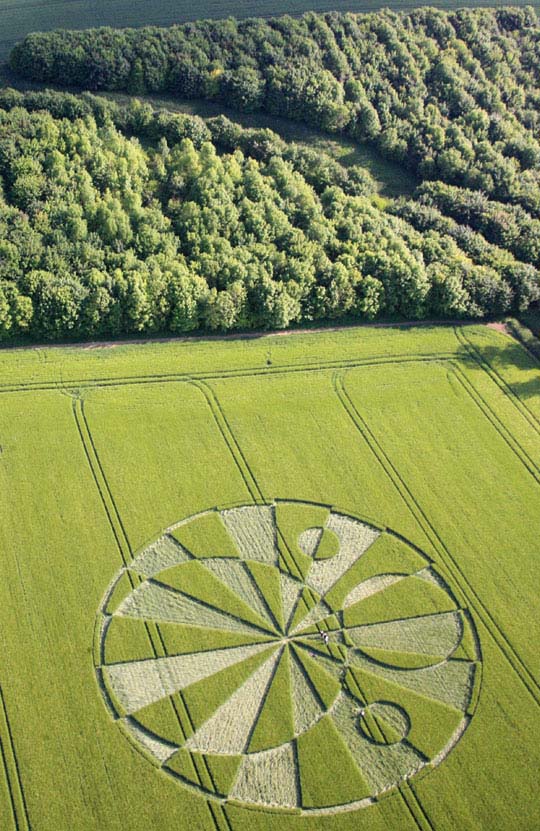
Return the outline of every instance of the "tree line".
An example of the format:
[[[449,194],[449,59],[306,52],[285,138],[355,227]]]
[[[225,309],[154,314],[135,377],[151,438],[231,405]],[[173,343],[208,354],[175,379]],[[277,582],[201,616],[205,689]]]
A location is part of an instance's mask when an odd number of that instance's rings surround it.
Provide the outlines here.
[[[28,35],[12,52],[11,67],[25,78],[62,84],[67,79],[89,90],[124,90],[131,93],[164,92],[184,98],[204,98],[246,111],[262,111],[298,120],[330,132],[344,132],[356,139],[374,144],[384,156],[408,166],[420,177],[483,192],[492,199],[520,205],[532,215],[540,216],[540,113],[539,26],[532,8],[475,9],[446,12],[423,8],[405,15],[386,11],[371,14],[309,13],[299,18],[202,21],[164,29],[64,31]]]
[[[0,95],[0,337],[26,336],[49,339],[156,332],[225,331],[254,328],[282,328],[292,324],[348,317],[369,320],[381,315],[413,318],[479,316],[523,308],[539,296],[540,278],[534,263],[521,261],[489,231],[489,239],[454,220],[434,190],[420,189],[419,198],[386,205],[373,195],[368,175],[344,169],[332,160],[305,158],[303,149],[284,145],[274,133],[246,130],[222,118],[204,120],[162,112],[136,101],[124,107],[91,95],[73,96],[53,92],[23,93],[5,89]]]

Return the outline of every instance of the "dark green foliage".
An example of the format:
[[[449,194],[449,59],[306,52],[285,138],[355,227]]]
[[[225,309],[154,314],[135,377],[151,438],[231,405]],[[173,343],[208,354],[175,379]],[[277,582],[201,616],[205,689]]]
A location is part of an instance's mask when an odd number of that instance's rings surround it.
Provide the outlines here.
[[[518,260],[528,263],[538,263],[540,256],[540,220],[532,217],[522,206],[506,205],[489,199],[481,192],[446,185],[441,182],[423,184],[418,191],[421,202],[433,206],[462,223],[470,226],[478,231],[491,243],[512,252]]]
[[[181,333],[202,329],[220,331],[256,328],[283,328],[292,324],[323,319],[369,319],[382,315],[422,318],[429,316],[479,316],[523,309],[538,297],[540,283],[537,268],[424,202],[448,186],[437,184],[421,188],[421,201],[387,205],[371,195],[374,185],[364,168],[345,168],[326,154],[285,142],[268,129],[245,129],[223,118],[207,119],[159,110],[135,100],[124,106],[86,93],[78,97],[49,91],[23,94],[7,89],[0,92],[0,339],[24,335],[45,339],[160,332]],[[501,206],[532,223],[538,223],[521,208]]]
[[[168,92],[178,96],[222,101],[248,112],[260,110],[305,122],[331,132],[345,131],[354,138],[375,143],[388,158],[403,162],[422,177],[483,191],[493,198],[521,203],[534,214],[540,213],[538,114],[537,44],[539,28],[531,8],[445,12],[424,8],[402,15],[388,11],[371,14],[307,13],[297,20],[292,18],[204,21],[163,29],[154,28],[29,34],[11,53],[11,67],[33,81],[64,83],[66,77],[88,89]]]

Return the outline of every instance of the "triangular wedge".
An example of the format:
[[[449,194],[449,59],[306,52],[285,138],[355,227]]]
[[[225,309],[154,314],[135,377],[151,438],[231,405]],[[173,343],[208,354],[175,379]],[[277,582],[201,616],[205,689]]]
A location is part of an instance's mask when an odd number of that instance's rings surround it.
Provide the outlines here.
[[[200,561],[193,561],[162,572],[158,576],[159,584],[164,585],[200,602],[206,606],[217,610],[241,621],[258,627],[265,631],[272,631],[272,625],[269,620],[262,617],[231,589],[220,580]]]
[[[273,677],[270,683],[255,726],[251,735],[247,752],[251,753],[263,750],[286,743],[294,737],[294,727],[292,703],[291,672],[289,648],[285,647],[282,652]]]
[[[211,511],[183,524],[170,532],[175,539],[195,557],[199,558],[214,557],[224,557],[237,558],[239,554],[238,550],[222,521],[220,514],[216,511]]]
[[[210,718],[217,709],[230,698],[233,693],[265,662],[276,647],[274,646],[237,663],[232,665],[215,674],[201,680],[184,689],[183,697],[195,731]]]
[[[331,717],[327,715],[315,724],[313,728],[297,738],[298,765],[300,774],[302,804],[303,808],[315,808],[338,805],[354,802],[370,795],[371,789],[362,775],[341,735],[334,725]]]

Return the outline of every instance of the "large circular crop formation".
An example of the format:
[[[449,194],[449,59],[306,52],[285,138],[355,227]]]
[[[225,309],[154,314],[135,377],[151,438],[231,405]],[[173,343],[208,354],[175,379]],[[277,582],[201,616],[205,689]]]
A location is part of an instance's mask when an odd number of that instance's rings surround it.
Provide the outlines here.
[[[362,807],[405,780],[440,763],[460,739],[474,711],[480,682],[479,642],[471,620],[426,556],[398,535],[322,505],[278,500],[272,503],[209,510],[179,522],[143,550],[115,577],[99,610],[96,640],[96,672],[108,709],[140,751],[183,784],[213,799],[289,811],[330,813]]]

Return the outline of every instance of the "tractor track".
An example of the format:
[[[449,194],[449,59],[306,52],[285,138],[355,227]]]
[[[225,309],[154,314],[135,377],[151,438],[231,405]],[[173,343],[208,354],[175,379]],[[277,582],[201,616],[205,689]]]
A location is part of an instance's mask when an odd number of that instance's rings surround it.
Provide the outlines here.
[[[73,412],[82,445],[89,465],[124,567],[128,569],[133,557],[133,551],[124,525],[97,451],[84,409],[84,401],[77,397],[73,402]],[[186,737],[186,728],[193,730],[193,724],[182,694],[180,690],[170,701],[181,732]],[[168,656],[167,649],[159,624],[146,622],[145,627],[155,658]],[[233,831],[231,823],[222,804],[206,800],[211,819],[216,831]],[[204,790],[204,781],[209,782],[212,789],[217,792],[216,783],[203,756],[195,767],[201,789]],[[128,577],[133,589],[137,585],[135,576],[127,569]]]
[[[203,393],[225,443],[253,499],[255,504],[267,503],[268,499],[264,495],[253,473],[245,455],[231,427],[215,392],[210,385],[200,382],[194,382]],[[417,796],[412,793],[409,783],[403,782],[397,789],[409,816],[410,816],[418,831],[435,831],[434,826]],[[278,529],[279,537],[287,547],[288,553],[301,579],[302,573],[294,557],[293,553]],[[320,625],[316,624],[317,628],[322,631]]]
[[[540,705],[540,686],[497,623],[493,616],[468,581],[462,569],[432,524],[396,467],[358,410],[346,389],[343,372],[334,374],[333,385],[337,396],[348,416],[395,488],[404,503],[418,525],[423,531],[463,598],[481,621],[523,685],[539,707]]]

